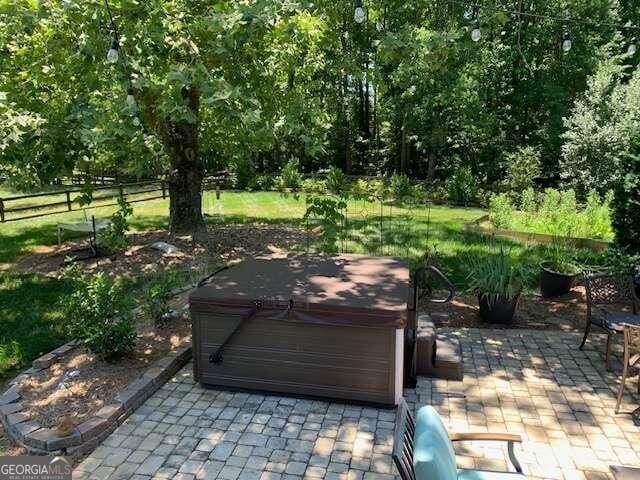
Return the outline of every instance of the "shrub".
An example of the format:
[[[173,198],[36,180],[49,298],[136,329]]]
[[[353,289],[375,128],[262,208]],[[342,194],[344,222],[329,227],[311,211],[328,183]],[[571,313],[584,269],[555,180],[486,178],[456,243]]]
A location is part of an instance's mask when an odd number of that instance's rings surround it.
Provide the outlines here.
[[[276,182],[276,178],[272,175],[267,174],[263,175],[257,176],[255,180],[256,188],[263,191],[268,191],[274,189]]]
[[[343,212],[347,205],[344,198],[337,199],[332,197],[322,196],[309,196],[307,199],[307,209],[303,218],[307,221],[312,220],[318,220],[320,228],[320,250],[325,253],[335,253],[339,251],[338,244],[343,223],[345,218]]]
[[[124,196],[118,198],[118,209],[110,218],[112,224],[107,228],[100,232],[99,242],[108,249],[114,251],[120,251],[125,249],[129,243],[127,236],[129,228],[128,218],[133,214],[133,209]]]
[[[75,284],[75,292],[62,300],[63,307],[66,319],[66,328],[70,336],[84,345],[92,352],[101,356],[109,361],[117,360],[131,351],[135,345],[136,333],[132,322],[131,309],[129,298],[120,285],[107,277],[101,272],[91,276],[82,275],[79,266],[75,265],[65,271],[64,276]]]
[[[296,191],[300,189],[302,182],[302,177],[299,171],[299,164],[298,160],[293,159],[285,164],[278,179],[278,187],[282,189],[288,189]]]
[[[395,174],[395,173],[391,176],[390,183],[390,192],[394,199],[400,200],[406,197],[411,196],[412,192],[412,184],[410,180],[406,175],[402,174]]]
[[[615,274],[637,274],[640,263],[640,254],[631,253],[626,249],[615,246],[608,249],[602,257],[602,263],[606,271]]]
[[[608,192],[602,201],[598,192],[592,191],[588,193],[586,205],[584,209],[581,213],[582,218],[579,224],[581,228],[577,229],[579,232],[579,236],[589,236],[595,238],[606,238],[612,234],[611,217],[611,205],[613,198],[613,192]]]
[[[625,177],[616,188],[615,192],[611,205],[613,211],[612,216],[612,223],[616,233],[615,237],[617,245],[628,250],[632,253],[640,253],[640,159],[636,159],[634,169],[628,172]]]
[[[510,227],[514,212],[514,208],[508,195],[504,194],[498,194],[492,196],[490,200],[490,221],[495,228],[505,229]]]
[[[447,184],[448,200],[456,204],[467,205],[471,203],[475,200],[477,190],[477,183],[470,168],[468,167],[464,167],[457,170]]]
[[[385,192],[386,188],[383,180],[377,179],[365,179],[359,178],[353,186],[353,192],[357,194],[366,195],[385,196]]]
[[[506,156],[507,170],[506,174],[505,185],[510,192],[520,192],[534,186],[534,181],[540,174],[541,163],[540,158],[540,152],[534,148],[529,146],[527,147],[521,147]]]
[[[231,188],[241,190],[249,189],[256,186],[256,175],[254,167],[251,161],[245,157],[240,157],[231,163],[228,168],[228,181],[231,187]]]
[[[308,193],[326,193],[327,189],[327,181],[320,179],[309,178],[302,181],[301,188],[303,192]]]
[[[525,225],[529,225],[534,217],[536,212],[536,198],[534,190],[532,187],[530,187],[522,191],[520,202],[520,208],[524,215],[523,217]]]
[[[335,167],[331,167],[328,172],[326,178],[326,186],[328,191],[335,194],[339,194],[343,192],[347,192],[349,189],[349,183],[347,178],[340,168]]]
[[[169,302],[173,296],[172,291],[177,285],[177,275],[173,272],[169,272],[161,276],[157,279],[149,283],[146,289],[141,306],[144,313],[157,324],[161,323],[165,314],[169,311]]]

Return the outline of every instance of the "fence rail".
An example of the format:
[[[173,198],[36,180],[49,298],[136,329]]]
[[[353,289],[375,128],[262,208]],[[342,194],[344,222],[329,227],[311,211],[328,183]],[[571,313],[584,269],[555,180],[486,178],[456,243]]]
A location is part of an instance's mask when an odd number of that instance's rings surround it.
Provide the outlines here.
[[[166,180],[149,181],[125,183],[114,185],[94,187],[91,203],[87,204],[83,203],[85,190],[78,188],[72,188],[51,192],[12,196],[0,198],[0,223],[4,223],[30,219],[82,210],[86,208],[108,207],[117,205],[120,198],[124,198],[130,203],[137,203],[168,198],[169,187]],[[209,190],[219,187],[224,180],[224,175],[214,177],[207,177],[203,182],[203,190]],[[142,198],[137,198],[141,195],[148,195]]]

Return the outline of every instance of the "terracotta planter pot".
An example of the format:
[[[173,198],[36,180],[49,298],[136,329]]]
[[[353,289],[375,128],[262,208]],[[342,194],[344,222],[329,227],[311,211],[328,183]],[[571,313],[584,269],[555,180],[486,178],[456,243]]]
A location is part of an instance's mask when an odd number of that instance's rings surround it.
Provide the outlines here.
[[[569,293],[576,283],[578,276],[577,274],[568,274],[557,272],[549,268],[548,263],[543,261],[540,265],[541,270],[540,275],[540,289],[542,296],[548,298],[557,297]]]
[[[487,323],[502,324],[512,324],[515,312],[520,296],[519,294],[511,298],[503,296],[498,296],[498,297],[482,295],[482,293],[478,293],[478,299],[481,319]]]

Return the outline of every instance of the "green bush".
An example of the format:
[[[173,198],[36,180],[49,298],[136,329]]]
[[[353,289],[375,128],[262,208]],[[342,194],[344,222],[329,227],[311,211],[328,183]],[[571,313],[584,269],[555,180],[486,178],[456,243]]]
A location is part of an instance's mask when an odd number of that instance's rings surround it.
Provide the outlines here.
[[[311,178],[303,180],[301,186],[301,190],[306,193],[326,193],[327,189],[327,182],[326,180]]]
[[[357,194],[364,195],[372,195],[384,197],[386,193],[386,189],[384,181],[379,179],[368,179],[358,178],[354,184],[352,191]]]
[[[107,228],[100,232],[98,241],[101,245],[114,252],[123,250],[129,245],[129,241],[127,235],[129,228],[128,218],[133,214],[133,209],[124,196],[118,198],[118,209],[110,218],[112,224]]]
[[[529,225],[533,219],[535,215],[536,211],[536,197],[534,189],[530,187],[522,191],[520,202],[520,209],[523,214],[523,218],[525,225]]]
[[[342,170],[336,167],[331,167],[328,172],[326,178],[326,186],[328,191],[335,194],[338,194],[349,191],[349,182]]]
[[[302,184],[302,177],[299,171],[299,160],[293,159],[288,162],[284,166],[278,179],[278,187],[281,189],[287,189],[296,191],[300,189]]]
[[[632,253],[628,250],[615,246],[607,250],[602,257],[602,264],[605,270],[614,274],[635,274],[640,265],[640,253]]]
[[[612,210],[612,222],[616,233],[615,237],[617,245],[628,250],[631,253],[640,254],[640,158],[636,158],[632,164],[630,169],[617,187],[611,204]]]
[[[255,188],[257,182],[255,170],[252,162],[247,157],[240,157],[231,163],[228,167],[228,181],[232,189],[243,190]]]
[[[75,284],[75,292],[61,300],[66,319],[66,328],[69,335],[82,344],[92,352],[101,356],[109,361],[117,360],[131,351],[135,346],[136,334],[132,321],[130,298],[120,285],[109,278],[101,272],[91,276],[83,275],[76,264],[65,271],[64,277]]]
[[[320,250],[325,253],[336,253],[339,251],[338,244],[343,223],[345,218],[343,212],[347,205],[345,198],[338,199],[333,197],[321,196],[307,196],[307,208],[303,218],[307,221],[318,221],[320,229]]]
[[[527,147],[521,147],[506,156],[507,169],[505,183],[506,188],[511,192],[520,192],[534,186],[534,181],[540,174],[541,165],[540,156],[540,152],[534,148],[529,146]]]
[[[449,201],[455,203],[455,204],[468,205],[475,200],[478,188],[477,183],[470,168],[468,167],[458,168],[446,185]]]
[[[256,177],[255,181],[256,189],[263,191],[268,191],[273,190],[276,184],[276,177],[273,175],[266,174],[262,175]]]
[[[410,180],[406,175],[402,174],[394,174],[390,177],[390,192],[393,198],[400,200],[404,198],[412,195],[412,184]]]
[[[144,295],[141,307],[144,313],[157,324],[161,323],[165,314],[169,311],[169,302],[173,296],[172,293],[173,289],[176,288],[178,283],[176,274],[171,272],[162,275],[157,279],[148,284]]]
[[[514,208],[508,195],[506,194],[498,194],[492,196],[490,200],[490,221],[495,228],[506,229],[510,227],[514,212]]]

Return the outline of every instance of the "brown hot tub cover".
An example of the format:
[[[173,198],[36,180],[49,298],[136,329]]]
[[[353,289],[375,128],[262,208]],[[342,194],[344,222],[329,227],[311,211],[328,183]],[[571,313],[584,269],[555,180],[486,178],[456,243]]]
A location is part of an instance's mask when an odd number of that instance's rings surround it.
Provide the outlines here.
[[[195,291],[190,298],[191,308],[198,311],[203,309],[220,313],[241,314],[254,308],[256,300],[261,302],[261,309],[255,313],[256,317],[279,318],[283,320],[345,326],[349,325],[376,328],[403,328],[407,321],[407,302],[409,298],[409,268],[405,262],[396,258],[349,255],[330,256],[307,254],[291,254],[283,257],[271,256],[249,260],[221,272],[214,277],[210,283]]]

